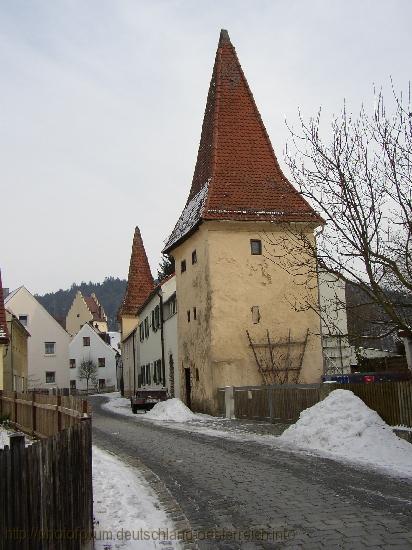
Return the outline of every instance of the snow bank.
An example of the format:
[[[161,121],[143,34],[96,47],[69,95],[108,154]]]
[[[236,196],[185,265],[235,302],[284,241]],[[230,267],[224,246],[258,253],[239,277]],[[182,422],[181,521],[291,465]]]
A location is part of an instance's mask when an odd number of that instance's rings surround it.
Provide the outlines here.
[[[161,507],[157,496],[139,471],[127,465],[113,455],[93,446],[93,474],[95,533],[95,550],[134,549],[148,550],[164,548],[178,548],[177,542],[173,541],[166,542],[157,536],[159,529],[163,532],[174,530],[174,525]]]
[[[361,399],[356,396],[351,391],[338,389],[331,392],[327,398],[301,413],[299,420],[291,426],[278,438],[281,442],[294,444],[302,448],[322,451],[352,461],[358,461],[364,463],[369,463],[394,470],[401,474],[412,475],[412,445],[394,434],[391,427],[386,424],[376,412],[368,408]]]
[[[179,398],[174,398],[158,403],[146,414],[146,418],[156,420],[180,422],[185,422],[197,419],[197,417]]]

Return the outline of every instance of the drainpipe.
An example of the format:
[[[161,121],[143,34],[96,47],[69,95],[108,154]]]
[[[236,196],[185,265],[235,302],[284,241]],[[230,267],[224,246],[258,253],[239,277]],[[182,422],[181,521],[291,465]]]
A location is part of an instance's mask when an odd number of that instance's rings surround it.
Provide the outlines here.
[[[136,358],[135,343],[135,337],[136,331],[134,331],[132,335],[133,355],[133,388],[134,386],[133,396],[137,395],[136,394],[136,363],[135,356]]]
[[[162,375],[164,378],[164,384],[166,388],[166,377],[165,364],[164,341],[164,329],[163,306],[163,293],[161,289],[160,288],[157,292],[160,302],[159,306],[160,308],[160,322],[161,338],[162,368]]]

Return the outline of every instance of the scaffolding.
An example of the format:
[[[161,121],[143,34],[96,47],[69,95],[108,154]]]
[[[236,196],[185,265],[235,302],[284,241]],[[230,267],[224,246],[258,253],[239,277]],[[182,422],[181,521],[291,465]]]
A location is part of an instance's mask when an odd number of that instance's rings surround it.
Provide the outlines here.
[[[303,339],[297,340],[292,339],[290,328],[287,337],[276,340],[271,339],[268,329],[266,341],[262,342],[254,342],[252,339],[248,330],[246,332],[259,371],[265,385],[276,384],[298,384],[302,367],[304,354],[306,349],[309,333],[308,328]]]

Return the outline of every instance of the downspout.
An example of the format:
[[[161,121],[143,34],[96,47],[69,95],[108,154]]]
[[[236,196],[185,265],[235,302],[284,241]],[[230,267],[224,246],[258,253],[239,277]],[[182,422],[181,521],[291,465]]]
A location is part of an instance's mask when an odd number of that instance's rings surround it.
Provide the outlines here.
[[[166,375],[165,364],[164,341],[164,329],[163,306],[163,294],[161,289],[160,288],[157,292],[160,302],[160,319],[161,341],[161,349],[162,359],[161,357],[162,365],[162,375],[164,378],[164,384],[166,388]]]
[[[136,331],[134,331],[132,335],[133,353],[133,396],[137,395],[136,394],[136,363],[135,356],[136,358],[135,345],[135,339]]]

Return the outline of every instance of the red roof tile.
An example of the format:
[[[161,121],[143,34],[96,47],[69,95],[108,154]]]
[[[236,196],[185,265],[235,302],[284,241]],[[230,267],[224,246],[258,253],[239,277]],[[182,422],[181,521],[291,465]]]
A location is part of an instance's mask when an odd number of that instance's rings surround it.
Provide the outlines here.
[[[8,327],[7,326],[5,309],[4,304],[4,300],[2,283],[1,276],[1,270],[0,273],[0,344],[7,344],[9,341]]]
[[[136,315],[138,309],[145,301],[147,297],[154,288],[154,283],[149,264],[138,226],[135,230],[130,261],[128,280],[127,286],[123,302],[119,310],[118,317],[122,315]]]
[[[233,46],[226,30],[222,30],[220,36],[213,72],[207,99],[198,154],[191,188],[185,209],[166,245],[165,251],[169,250],[189,232],[187,218],[192,228],[201,220],[228,220],[251,221],[263,220],[280,221],[313,221],[322,223],[321,219],[283,174],[275,155],[269,138]]]
[[[90,312],[93,316],[93,321],[107,321],[107,317],[102,306],[99,303],[94,293],[90,296],[83,296],[84,301],[85,301]]]

